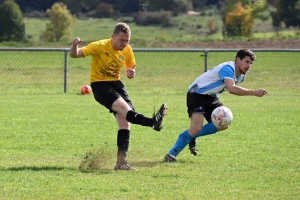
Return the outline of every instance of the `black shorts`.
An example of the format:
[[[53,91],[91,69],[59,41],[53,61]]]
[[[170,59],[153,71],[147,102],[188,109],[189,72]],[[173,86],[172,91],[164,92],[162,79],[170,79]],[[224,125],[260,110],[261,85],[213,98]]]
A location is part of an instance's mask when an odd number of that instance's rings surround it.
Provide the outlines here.
[[[187,98],[186,102],[187,106],[187,111],[190,118],[192,114],[193,113],[197,112],[199,113],[203,113],[205,118],[207,122],[211,121],[211,115],[213,111],[216,107],[223,106],[218,97],[213,97],[209,95],[205,95],[201,94],[188,92],[187,94]]]
[[[130,107],[134,110],[134,107],[129,97],[125,87],[121,81],[105,81],[101,82],[95,82],[91,83],[91,86],[95,100],[99,103],[104,106],[112,113],[116,114],[116,112],[111,110],[112,104],[120,97],[124,99]]]

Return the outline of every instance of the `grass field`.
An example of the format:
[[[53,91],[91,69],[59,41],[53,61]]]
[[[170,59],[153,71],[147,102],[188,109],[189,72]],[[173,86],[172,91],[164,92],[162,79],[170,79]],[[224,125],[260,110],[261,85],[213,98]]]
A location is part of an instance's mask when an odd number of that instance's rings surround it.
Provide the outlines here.
[[[131,40],[131,45],[138,47],[147,47],[150,42],[183,42],[213,40],[223,40],[221,29],[222,29],[222,23],[219,15],[201,16],[180,15],[173,18],[174,27],[163,28],[159,26],[138,26],[132,22],[127,23],[130,25],[132,33]],[[68,47],[74,37],[79,37],[86,43],[104,38],[109,38],[116,23],[120,21],[124,21],[125,18],[115,19],[98,19],[76,20],[72,28],[72,32],[69,41],[65,41],[57,43],[46,43],[41,41],[40,37],[45,30],[46,24],[50,21],[47,19],[24,18],[24,21],[26,29],[26,33],[31,42],[27,44],[16,44],[19,45],[40,46],[47,47],[51,46],[62,47]],[[296,31],[286,29],[276,33],[273,29],[271,19],[264,21],[257,19],[256,18],[253,29],[253,38],[260,39],[291,38],[296,37],[295,35]],[[212,21],[215,23],[217,31],[213,34],[208,34],[210,31],[207,24]],[[1,46],[6,44],[0,44]]]
[[[205,39],[206,33],[209,31],[207,25],[210,20],[216,21],[218,27],[221,26],[220,16],[216,15],[203,17],[196,16],[182,15],[183,16],[174,17],[173,20],[176,26],[169,28],[163,28],[159,26],[138,26],[134,23],[128,23],[130,26],[133,34],[131,39],[132,43],[143,41],[147,42],[154,41],[192,41],[197,40],[202,38]],[[85,20],[76,20],[73,26],[72,33],[70,39],[76,37],[80,37],[86,42],[97,40],[100,38],[106,38],[110,37],[115,26],[117,22],[124,20],[121,18],[116,20],[112,19],[91,19],[93,18]],[[50,23],[48,19],[43,19],[25,18],[24,22],[26,25],[27,36],[28,35],[32,36],[32,41],[38,42],[41,35],[44,30],[45,32],[46,23]],[[214,35],[210,38],[220,37],[222,33]],[[203,28],[196,28],[199,24]]]
[[[204,58],[198,53],[162,53],[136,52],[136,58],[138,63],[137,76],[134,80],[124,80],[137,111],[148,116],[152,116],[154,104],[157,108],[163,102],[167,103],[169,108],[164,128],[161,132],[156,132],[146,127],[132,125],[131,140],[128,162],[139,170],[135,172],[114,171],[113,166],[116,160],[116,138],[117,128],[114,117],[105,109],[96,103],[92,95],[78,95],[79,86],[88,83],[89,59],[69,59],[69,92],[65,95],[62,90],[63,74],[63,53],[23,52],[1,52],[0,63],[1,67],[0,130],[2,137],[0,144],[1,155],[0,164],[0,199],[231,199],[299,199],[300,194],[299,119],[299,59],[296,53],[257,53],[258,58],[243,86],[254,88],[265,87],[270,93],[263,98],[251,97],[240,97],[224,93],[220,100],[233,111],[234,118],[233,123],[229,129],[216,135],[198,138],[200,156],[193,157],[186,148],[178,157],[178,163],[166,164],[161,161],[172,146],[180,133],[188,127],[189,123],[186,112],[185,101],[186,87],[204,70]],[[209,60],[209,67],[234,56],[231,52],[223,53],[210,53]],[[95,156],[90,162],[94,169],[84,168],[80,170],[87,152]]]
[[[91,95],[85,96],[71,94],[63,95],[56,94],[52,95],[5,95],[1,96],[0,128],[2,137],[0,144],[1,154],[0,169],[0,199],[167,199],[298,199],[300,183],[299,148],[299,96],[289,96],[269,95],[263,98],[247,97],[238,97],[224,94],[221,100],[233,110],[235,120],[228,131],[198,139],[200,156],[194,158],[186,148],[178,157],[178,163],[172,164],[166,164],[162,162],[163,157],[175,142],[179,133],[185,129],[189,124],[184,104],[185,96],[179,95],[167,95],[152,97],[145,95],[131,95],[138,112],[151,116],[154,104],[164,102],[168,103],[169,110],[164,129],[160,132],[155,132],[149,128],[132,125],[131,143],[129,155],[129,163],[133,166],[139,168],[137,172],[112,171],[116,158],[116,133],[117,129],[113,116],[95,102]],[[92,166],[96,166],[97,170],[78,170],[85,158],[85,154],[90,152],[97,156]]]

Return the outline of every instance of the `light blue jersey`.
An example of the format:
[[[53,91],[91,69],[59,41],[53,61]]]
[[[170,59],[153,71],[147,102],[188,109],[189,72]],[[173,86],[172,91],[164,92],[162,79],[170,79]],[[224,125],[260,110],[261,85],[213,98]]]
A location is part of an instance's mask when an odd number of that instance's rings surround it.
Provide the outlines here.
[[[228,78],[229,79],[235,80],[235,84],[238,84],[244,81],[246,75],[242,74],[238,77],[235,77],[235,62],[229,61],[230,62],[225,62],[220,64],[206,72],[197,78],[189,87],[189,91],[192,92],[206,95],[210,95],[214,97],[218,97],[225,89],[226,91],[226,86],[224,82],[224,79]]]

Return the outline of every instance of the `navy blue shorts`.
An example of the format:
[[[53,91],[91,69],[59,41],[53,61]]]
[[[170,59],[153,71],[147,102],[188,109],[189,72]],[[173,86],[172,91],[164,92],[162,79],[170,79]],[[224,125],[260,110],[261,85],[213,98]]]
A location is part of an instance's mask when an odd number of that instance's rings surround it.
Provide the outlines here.
[[[112,113],[116,114],[116,112],[112,111],[111,108],[113,103],[119,98],[123,98],[132,109],[134,111],[134,107],[129,97],[125,87],[121,81],[103,81],[101,82],[95,82],[91,83],[91,86],[95,100],[99,103],[104,106]]]
[[[223,106],[218,97],[213,97],[209,95],[205,95],[201,94],[188,92],[187,94],[187,98],[186,102],[187,106],[187,110],[189,118],[190,118],[192,114],[196,112],[201,113],[203,113],[205,118],[207,122],[211,121],[211,115],[213,111],[216,107]]]

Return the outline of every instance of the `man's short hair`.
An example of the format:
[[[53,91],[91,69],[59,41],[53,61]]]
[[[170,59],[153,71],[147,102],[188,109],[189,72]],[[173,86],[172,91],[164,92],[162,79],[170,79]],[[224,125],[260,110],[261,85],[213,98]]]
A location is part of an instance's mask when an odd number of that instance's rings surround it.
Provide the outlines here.
[[[236,55],[236,58],[240,58],[241,60],[247,56],[249,56],[252,61],[255,61],[256,60],[256,56],[251,50],[247,49],[242,49],[238,50],[238,51]]]
[[[117,24],[113,32],[114,35],[118,35],[121,31],[122,32],[126,34],[131,35],[131,31],[129,26],[125,23],[117,23]]]

